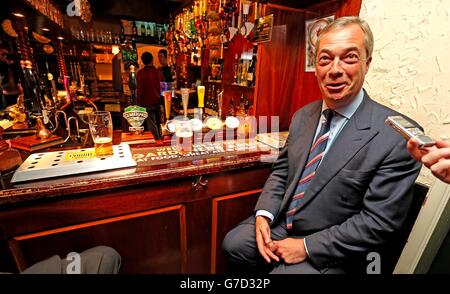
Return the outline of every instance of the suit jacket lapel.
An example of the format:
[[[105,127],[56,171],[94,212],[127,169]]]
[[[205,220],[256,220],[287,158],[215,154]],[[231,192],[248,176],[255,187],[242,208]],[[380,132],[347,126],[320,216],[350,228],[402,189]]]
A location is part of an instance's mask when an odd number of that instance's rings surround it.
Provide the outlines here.
[[[360,106],[334,141],[316,172],[315,176],[308,188],[303,199],[300,204],[299,210],[304,206],[319,193],[322,188],[339,172],[352,157],[376,135],[379,132],[371,129],[372,109],[372,104],[370,99],[366,94]]]

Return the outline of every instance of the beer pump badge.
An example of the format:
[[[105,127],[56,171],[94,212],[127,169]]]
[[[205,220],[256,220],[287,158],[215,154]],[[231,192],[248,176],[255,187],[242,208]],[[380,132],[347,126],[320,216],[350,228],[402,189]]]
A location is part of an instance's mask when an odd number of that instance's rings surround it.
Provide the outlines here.
[[[141,132],[145,129],[142,125],[147,117],[148,117],[148,113],[147,113],[145,108],[135,105],[128,107],[124,109],[123,117],[127,120],[130,125],[129,130],[131,132]]]

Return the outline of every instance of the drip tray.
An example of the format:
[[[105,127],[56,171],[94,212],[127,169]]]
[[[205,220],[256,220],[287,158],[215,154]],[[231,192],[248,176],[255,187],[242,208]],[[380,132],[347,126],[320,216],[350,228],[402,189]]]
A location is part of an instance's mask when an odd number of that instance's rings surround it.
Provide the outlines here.
[[[15,183],[71,175],[75,175],[84,173],[105,171],[122,168],[132,167],[136,167],[136,163],[132,156],[129,144],[122,144],[113,146],[114,155],[101,158],[95,156],[95,149],[91,148],[39,153],[31,154],[15,172],[10,183]]]

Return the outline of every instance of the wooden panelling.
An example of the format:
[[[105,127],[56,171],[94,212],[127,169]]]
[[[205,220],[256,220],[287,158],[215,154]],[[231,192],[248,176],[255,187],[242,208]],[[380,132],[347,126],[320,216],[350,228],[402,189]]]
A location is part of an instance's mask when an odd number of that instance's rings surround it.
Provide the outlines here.
[[[80,252],[91,247],[101,245],[110,246],[116,249],[122,257],[121,273],[181,273],[186,272],[187,264],[187,247],[185,206],[180,205],[116,217],[35,233],[17,236],[10,242],[10,247],[15,248],[16,261],[21,269],[32,264],[58,253],[62,259],[71,251]]]
[[[16,272],[17,270],[16,263],[14,259],[14,257],[11,251],[8,247],[8,243],[5,237],[4,236],[0,236],[0,272],[5,271],[9,268],[9,271]]]
[[[204,274],[209,272],[210,264],[211,240],[211,199],[203,200],[186,204],[187,224],[186,223],[188,245],[187,252],[187,265],[188,263],[187,272],[190,274]]]
[[[269,170],[266,166],[230,172],[206,175],[202,178],[209,180],[207,186],[193,191],[192,186],[193,177],[189,177],[165,182],[147,184],[96,192],[69,195],[64,198],[59,198],[52,201],[48,200],[29,205],[22,205],[0,212],[0,227],[5,235],[10,236],[22,235],[49,229],[68,226],[101,219],[167,206],[197,201],[215,196],[225,195],[258,188],[263,185],[269,174]]]
[[[226,234],[239,223],[251,215],[255,206],[257,200],[262,190],[261,189],[257,189],[241,193],[215,198],[212,203],[212,213],[211,264],[211,273],[224,273],[224,260],[222,250],[222,242]]]
[[[225,235],[232,227],[251,214],[258,195],[270,172],[269,164],[234,170],[203,174],[202,181],[205,185],[192,186],[193,180],[199,180],[197,176],[180,177],[175,179],[146,183],[119,188],[111,188],[100,191],[68,194],[64,196],[40,199],[2,206],[0,213],[0,227],[4,245],[0,244],[1,256],[0,271],[18,272],[33,264],[56,254],[63,258],[71,251],[79,252],[98,245],[114,247],[122,257],[121,273],[181,273],[204,274],[210,272],[212,264],[222,271],[223,263],[221,252],[221,243]]]

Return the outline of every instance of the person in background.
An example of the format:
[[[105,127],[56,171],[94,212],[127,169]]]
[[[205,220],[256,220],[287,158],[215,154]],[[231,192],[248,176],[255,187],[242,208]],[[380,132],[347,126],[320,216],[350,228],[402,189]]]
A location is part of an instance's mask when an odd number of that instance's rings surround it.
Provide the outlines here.
[[[160,140],[161,128],[161,105],[160,82],[164,82],[164,76],[153,64],[153,55],[149,52],[144,52],[141,57],[144,66],[137,74],[137,101],[138,105],[146,108],[148,113],[148,118],[146,121],[146,129],[151,131],[156,140]]]
[[[434,176],[446,183],[450,183],[450,143],[442,140],[436,140],[436,145],[432,147],[420,148],[418,142],[412,137],[407,144],[407,148],[409,152],[414,159],[423,163],[426,167],[430,169]]]
[[[160,49],[158,53],[158,58],[159,62],[161,65],[159,69],[162,73],[164,77],[164,81],[167,82],[173,82],[172,74],[169,64],[168,66],[167,55],[167,50],[163,49]]]

